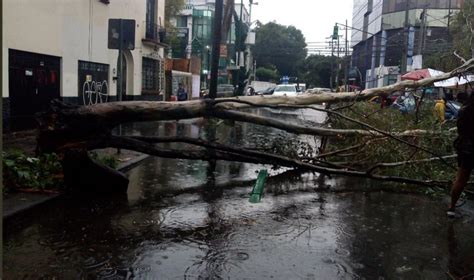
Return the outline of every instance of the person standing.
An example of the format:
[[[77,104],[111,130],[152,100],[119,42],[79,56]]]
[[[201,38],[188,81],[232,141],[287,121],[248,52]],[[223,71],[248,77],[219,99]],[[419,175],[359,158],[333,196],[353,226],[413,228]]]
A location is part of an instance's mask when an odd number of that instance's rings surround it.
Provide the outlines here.
[[[443,99],[437,100],[436,99],[434,110],[434,115],[438,122],[442,124],[445,123],[446,105],[446,100],[443,96]]]
[[[184,87],[183,83],[179,83],[179,87],[177,93],[177,97],[178,101],[187,101],[188,99],[188,95],[185,88]]]
[[[469,95],[462,93],[464,96],[463,105],[461,108],[459,113],[457,122],[458,136],[454,143],[454,145],[458,155],[458,168],[456,177],[451,190],[451,202],[447,214],[450,217],[455,217],[455,212],[456,204],[459,199],[469,180],[474,166],[474,97],[472,93]]]

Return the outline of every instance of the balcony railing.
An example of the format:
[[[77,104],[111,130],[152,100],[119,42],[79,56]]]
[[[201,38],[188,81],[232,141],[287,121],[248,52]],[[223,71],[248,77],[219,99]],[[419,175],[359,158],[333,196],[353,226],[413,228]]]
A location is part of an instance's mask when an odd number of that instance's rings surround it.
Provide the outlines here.
[[[145,39],[159,43],[163,42],[165,40],[165,36],[166,32],[165,29],[158,25],[153,23],[148,23],[147,21],[146,26],[146,30]]]

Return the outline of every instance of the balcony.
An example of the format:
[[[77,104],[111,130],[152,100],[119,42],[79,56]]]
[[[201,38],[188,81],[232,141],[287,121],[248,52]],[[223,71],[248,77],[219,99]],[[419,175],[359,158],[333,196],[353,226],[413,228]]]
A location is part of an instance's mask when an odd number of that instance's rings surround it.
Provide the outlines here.
[[[145,36],[142,40],[143,43],[161,47],[168,47],[168,45],[163,43],[165,39],[166,31],[165,29],[158,25],[154,23],[151,23],[147,22],[146,25],[146,29]]]

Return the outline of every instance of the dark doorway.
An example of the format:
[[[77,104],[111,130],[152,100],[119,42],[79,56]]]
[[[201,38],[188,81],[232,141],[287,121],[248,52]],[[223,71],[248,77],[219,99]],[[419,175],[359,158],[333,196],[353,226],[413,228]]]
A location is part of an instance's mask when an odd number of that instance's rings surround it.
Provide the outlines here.
[[[9,87],[10,109],[10,130],[17,130],[28,129],[36,127],[35,117],[35,113],[47,110],[52,99],[60,98],[60,58],[52,56],[21,51],[9,49]]]
[[[109,65],[100,63],[96,63],[87,61],[78,61],[78,98],[79,96],[78,104],[83,105],[91,105],[99,103],[104,103],[109,101]]]

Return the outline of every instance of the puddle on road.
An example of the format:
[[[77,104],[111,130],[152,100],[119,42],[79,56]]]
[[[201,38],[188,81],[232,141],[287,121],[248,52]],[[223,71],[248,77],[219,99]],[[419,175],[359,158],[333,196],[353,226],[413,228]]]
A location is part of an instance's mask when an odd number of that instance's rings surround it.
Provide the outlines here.
[[[449,221],[444,214],[444,204],[438,200],[424,196],[383,192],[370,192],[350,191],[379,184],[360,180],[323,180],[315,173],[300,174],[289,172],[268,181],[263,202],[255,204],[248,203],[249,193],[260,166],[246,164],[218,162],[215,172],[210,175],[207,162],[151,158],[128,173],[131,182],[127,196],[99,198],[64,198],[4,224],[4,279],[131,279],[447,279],[449,273],[458,277],[474,273],[474,223],[468,219]],[[149,123],[123,129],[129,133],[172,133],[189,135],[202,133],[199,125],[191,124],[181,125],[182,132],[178,132],[179,125]],[[255,127],[250,126],[217,134],[241,145],[251,145],[259,142],[266,133]],[[242,135],[256,135],[242,140],[236,133],[239,129]],[[328,186],[347,191],[327,192]],[[281,140],[289,136],[281,133]]]

